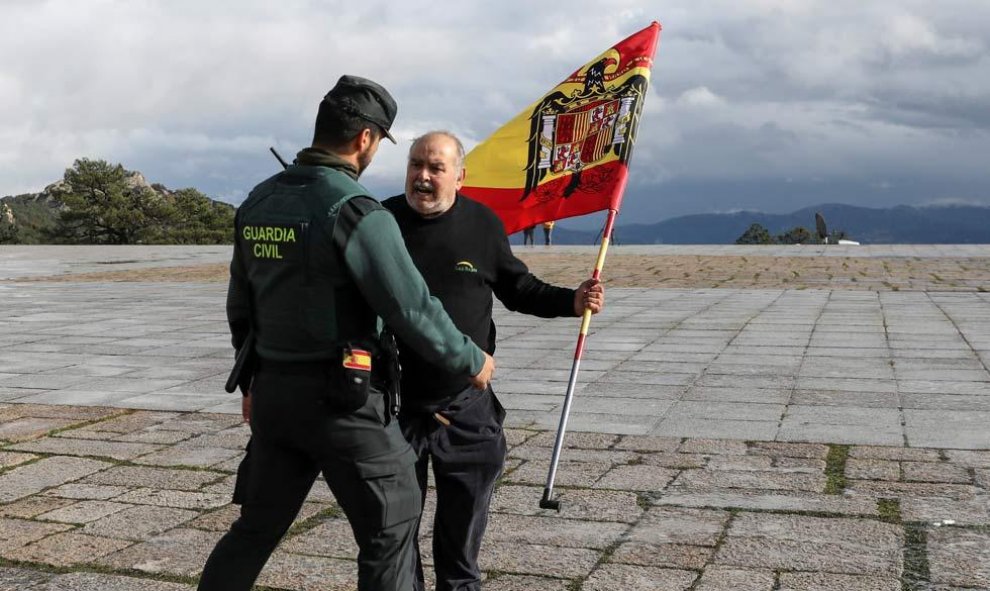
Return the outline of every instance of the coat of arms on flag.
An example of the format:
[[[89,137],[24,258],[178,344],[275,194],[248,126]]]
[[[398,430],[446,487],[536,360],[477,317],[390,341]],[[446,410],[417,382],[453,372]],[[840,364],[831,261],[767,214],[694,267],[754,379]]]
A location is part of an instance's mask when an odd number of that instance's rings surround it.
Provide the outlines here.
[[[622,143],[625,137],[615,129],[619,111],[620,100],[598,101],[557,115],[550,112],[540,114],[540,135],[538,139],[540,146],[538,169],[549,169],[556,174],[565,170],[578,171],[586,165],[595,163],[601,159],[614,143]],[[629,112],[629,105],[635,99],[623,97],[622,101],[627,121]]]
[[[486,204],[498,214],[509,233],[546,220],[558,219],[618,207],[645,97],[660,29],[657,22],[617,44],[574,72],[543,97],[497,131],[467,155],[467,176],[462,193]]]

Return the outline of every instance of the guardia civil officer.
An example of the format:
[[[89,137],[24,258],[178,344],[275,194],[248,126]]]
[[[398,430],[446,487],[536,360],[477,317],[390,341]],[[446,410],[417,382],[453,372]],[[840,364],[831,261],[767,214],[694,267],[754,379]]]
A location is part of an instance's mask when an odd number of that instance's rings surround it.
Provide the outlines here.
[[[320,103],[312,146],[299,152],[293,166],[257,185],[235,214],[236,237],[226,309],[235,348],[253,340],[257,360],[243,408],[252,432],[241,514],[208,557],[198,589],[248,591],[298,512],[317,476],[321,472],[349,521],[359,548],[358,573],[360,591],[408,591],[413,588],[413,543],[422,504],[414,467],[416,458],[373,382],[379,318],[435,365],[470,378],[479,388],[487,387],[495,367],[492,358],[458,330],[429,291],[409,257],[394,219],[356,180],[370,163],[383,136],[387,138],[398,107],[386,89],[367,79],[344,75]]]

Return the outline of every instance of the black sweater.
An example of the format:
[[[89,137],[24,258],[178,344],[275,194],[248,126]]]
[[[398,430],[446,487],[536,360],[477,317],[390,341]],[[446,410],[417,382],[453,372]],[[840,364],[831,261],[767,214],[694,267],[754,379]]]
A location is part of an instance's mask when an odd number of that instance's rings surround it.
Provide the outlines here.
[[[574,290],[546,284],[531,274],[525,264],[513,255],[501,221],[488,207],[459,194],[450,210],[435,218],[424,218],[409,206],[403,194],[384,200],[383,205],[393,213],[413,261],[425,279],[432,295],[439,299],[456,326],[481,348],[491,354],[495,352],[496,330],[492,319],[493,293],[508,309],[547,318],[574,315]],[[415,350],[400,341],[403,405],[414,408],[430,408],[469,386],[467,376],[448,373],[422,359]]]

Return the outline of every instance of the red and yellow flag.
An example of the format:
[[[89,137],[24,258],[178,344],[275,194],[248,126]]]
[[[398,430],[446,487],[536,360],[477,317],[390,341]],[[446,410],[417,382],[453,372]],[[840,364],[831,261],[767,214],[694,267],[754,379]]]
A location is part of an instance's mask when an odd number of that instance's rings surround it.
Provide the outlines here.
[[[619,210],[622,195],[661,27],[657,21],[610,48],[575,72],[472,150],[466,157],[467,177],[461,193],[489,206],[501,219],[508,234],[541,222],[586,214],[605,209]]]
[[[372,356],[370,352],[359,349],[349,349],[345,351],[342,362],[342,366],[346,368],[365,371],[371,371]]]

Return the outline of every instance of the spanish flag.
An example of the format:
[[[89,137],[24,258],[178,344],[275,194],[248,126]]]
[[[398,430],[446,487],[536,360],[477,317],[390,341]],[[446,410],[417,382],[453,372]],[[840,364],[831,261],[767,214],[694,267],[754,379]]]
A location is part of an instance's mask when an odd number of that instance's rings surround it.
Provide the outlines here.
[[[357,349],[346,349],[344,355],[341,365],[345,368],[366,371],[371,371],[372,356],[368,351]]]
[[[508,235],[540,222],[582,215],[605,209],[617,211],[620,206],[655,53],[661,27],[657,21],[610,48],[580,68],[472,150],[466,157],[467,176],[461,193],[489,206],[501,219]]]

